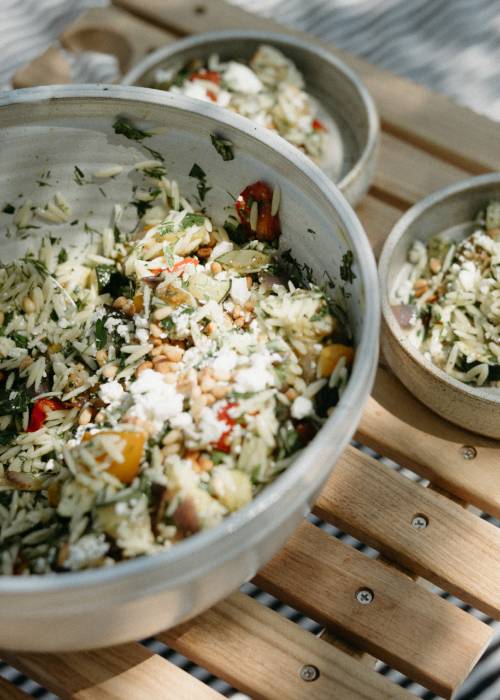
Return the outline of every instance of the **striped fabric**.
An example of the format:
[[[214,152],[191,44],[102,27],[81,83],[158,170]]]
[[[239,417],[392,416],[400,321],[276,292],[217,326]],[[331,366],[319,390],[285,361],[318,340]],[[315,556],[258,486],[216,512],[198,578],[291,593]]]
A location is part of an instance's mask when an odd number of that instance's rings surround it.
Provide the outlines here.
[[[500,120],[500,0],[346,0],[230,0],[236,5],[314,34],[363,57],[369,61],[426,85],[496,120]],[[88,7],[108,4],[105,0],[0,0],[0,89],[8,89],[12,74],[55,41],[62,29]],[[497,633],[491,645],[457,696],[457,700],[500,700],[500,625],[496,623]],[[74,80],[79,82],[110,81],[116,74],[116,63],[108,57],[88,53],[78,59],[70,58]],[[228,697],[239,698],[229,686],[157,642],[146,639],[145,644],[155,651],[164,655]],[[243,590],[314,633],[320,626],[248,583]],[[0,672],[35,697],[45,700],[56,700],[55,696],[47,692],[8,666],[2,665]],[[436,696],[381,663],[378,670],[425,700],[431,700]],[[339,539],[372,557],[377,553],[332,526],[320,523],[312,517],[312,521]],[[484,615],[445,593],[437,590],[444,598],[490,624],[496,624]],[[407,477],[418,479],[415,475],[403,470]]]

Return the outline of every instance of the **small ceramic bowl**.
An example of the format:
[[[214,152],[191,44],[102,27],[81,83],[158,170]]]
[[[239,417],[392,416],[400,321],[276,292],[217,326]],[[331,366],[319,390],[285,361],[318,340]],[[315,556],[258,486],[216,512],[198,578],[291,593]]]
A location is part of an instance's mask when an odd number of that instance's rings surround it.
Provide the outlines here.
[[[351,204],[358,203],[368,189],[373,178],[378,150],[379,132],[379,120],[373,100],[359,77],[331,53],[296,37],[278,33],[258,31],[234,31],[230,30],[196,35],[158,49],[136,65],[122,80],[124,84],[151,87],[158,69],[181,68],[192,58],[206,59],[212,54],[218,54],[222,60],[248,60],[260,45],[267,44],[276,48],[294,62],[304,77],[307,91],[318,104],[318,116],[328,129],[325,153],[318,164],[336,184]]]
[[[390,298],[399,271],[406,261],[408,249],[415,238],[424,242],[437,233],[445,232],[459,240],[472,232],[474,218],[480,208],[493,199],[500,199],[500,172],[471,178],[434,193],[412,207],[396,224],[385,243],[379,263],[379,275],[381,287],[382,319],[381,347],[386,360],[397,377],[417,398],[437,413],[462,427],[489,437],[500,439],[500,390],[468,385],[450,376],[427,359],[410,342],[404,330],[400,326],[391,307]]]

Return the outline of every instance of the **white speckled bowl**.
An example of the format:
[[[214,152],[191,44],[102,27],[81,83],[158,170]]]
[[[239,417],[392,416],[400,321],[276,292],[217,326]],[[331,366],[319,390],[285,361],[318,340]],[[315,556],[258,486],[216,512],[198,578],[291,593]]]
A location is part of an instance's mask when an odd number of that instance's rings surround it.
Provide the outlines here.
[[[318,102],[320,119],[326,123],[329,129],[327,155],[319,165],[335,183],[351,204],[357,204],[367,191],[373,178],[378,151],[379,133],[379,120],[374,103],[368,91],[358,76],[340,60],[331,53],[297,37],[275,32],[229,30],[199,34],[170,44],[155,51],[138,63],[121,81],[125,84],[149,87],[153,81],[155,72],[158,68],[181,67],[192,58],[206,59],[211,53],[217,53],[223,59],[248,60],[260,44],[269,44],[280,50],[295,63],[304,76],[306,89]]]
[[[290,249],[298,260],[311,266],[317,281],[324,281],[326,272],[337,280],[336,299],[342,301],[339,267],[346,250],[353,251],[355,280],[348,287],[346,311],[356,347],[356,357],[346,390],[327,423],[289,469],[266,488],[252,502],[213,529],[198,534],[157,555],[124,562],[113,567],[73,573],[23,577],[0,576],[0,648],[39,651],[59,651],[102,646],[143,638],[199,613],[252,577],[278,550],[303,519],[356,426],[371,388],[378,355],[379,304],[376,270],[371,248],[354,212],[331,181],[299,151],[265,129],[204,103],[144,89],[121,86],[53,86],[5,93],[0,96],[0,232],[2,262],[20,254],[30,241],[3,235],[12,216],[1,212],[5,202],[19,202],[19,193],[37,203],[46,201],[59,188],[71,204],[74,218],[98,228],[108,224],[111,202],[129,201],[134,177],[129,173],[132,164],[150,157],[141,144],[115,134],[112,125],[117,115],[126,115],[138,126],[147,130],[160,127],[162,132],[145,143],[164,154],[169,176],[177,178],[182,192],[192,196],[197,182],[188,176],[194,161],[204,169],[211,189],[206,198],[207,209],[225,218],[223,207],[231,204],[230,194],[261,178],[282,187],[280,215],[283,231],[279,245]],[[113,163],[126,167],[122,174],[102,185],[108,197],[102,197],[96,184],[78,186],[74,179],[75,164],[87,175]],[[233,142],[235,159],[224,163],[214,149],[209,135],[216,130]],[[89,235],[82,227],[61,224],[55,232],[76,242]],[[40,188],[34,182],[49,168],[51,186]],[[42,229],[29,232],[36,238]]]
[[[500,439],[500,390],[470,386],[451,377],[428,360],[410,343],[404,331],[399,325],[390,306],[389,297],[398,273],[405,261],[409,247],[415,238],[425,241],[437,233],[453,229],[453,235],[464,236],[470,232],[473,220],[479,208],[492,199],[500,199],[500,172],[471,178],[434,193],[412,207],[396,224],[385,243],[379,263],[379,272],[383,321],[382,325],[381,342],[382,351],[392,370],[409,390],[421,401],[437,413],[464,428],[489,437]]]

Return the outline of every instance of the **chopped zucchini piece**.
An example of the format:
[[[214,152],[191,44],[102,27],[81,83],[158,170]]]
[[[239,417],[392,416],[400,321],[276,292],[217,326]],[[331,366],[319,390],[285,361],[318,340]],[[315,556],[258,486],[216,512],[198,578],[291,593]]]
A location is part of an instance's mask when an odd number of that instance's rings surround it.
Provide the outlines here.
[[[223,301],[227,296],[231,287],[231,280],[218,280],[205,273],[201,272],[189,277],[188,290],[194,297],[200,301],[204,301],[213,300],[218,303]]]
[[[233,269],[241,274],[251,274],[260,271],[269,265],[271,261],[271,256],[253,249],[248,248],[246,249],[238,249],[228,252],[217,258],[217,262],[221,264],[224,269]]]

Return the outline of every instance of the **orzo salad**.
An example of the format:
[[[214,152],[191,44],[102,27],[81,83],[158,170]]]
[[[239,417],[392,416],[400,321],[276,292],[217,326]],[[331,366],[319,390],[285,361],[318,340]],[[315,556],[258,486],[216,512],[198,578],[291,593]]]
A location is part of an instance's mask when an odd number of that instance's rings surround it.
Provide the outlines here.
[[[252,120],[258,124],[273,130],[314,159],[318,159],[322,156],[325,146],[326,125],[318,117],[318,106],[306,90],[303,76],[292,61],[276,48],[261,44],[247,63],[235,60],[223,61],[214,53],[205,61],[193,59],[179,69],[156,69],[153,87],[215,103]]]
[[[120,229],[121,206],[114,205],[111,225],[92,235],[78,254],[50,235],[43,237],[40,248],[0,267],[0,545],[2,574],[62,572],[112,565],[122,560],[157,552],[203,529],[210,528],[252,500],[261,489],[289,466],[295,454],[311,440],[343,393],[354,356],[350,335],[323,290],[299,277],[300,269],[288,252],[278,251],[280,190],[260,181],[247,186],[237,198],[232,216],[225,227],[216,226],[208,214],[194,209],[158,161],[139,163],[135,168],[153,185],[151,198],[130,235]],[[17,224],[26,226],[29,215],[50,226],[71,219],[71,206],[60,192],[42,209],[16,210]]]
[[[426,244],[416,239],[408,251],[408,260],[397,279],[392,296],[393,309],[401,327],[405,329],[412,344],[437,366],[453,377],[467,384],[500,388],[500,202],[493,201],[480,211],[470,234],[460,240],[441,234],[431,237]]]

